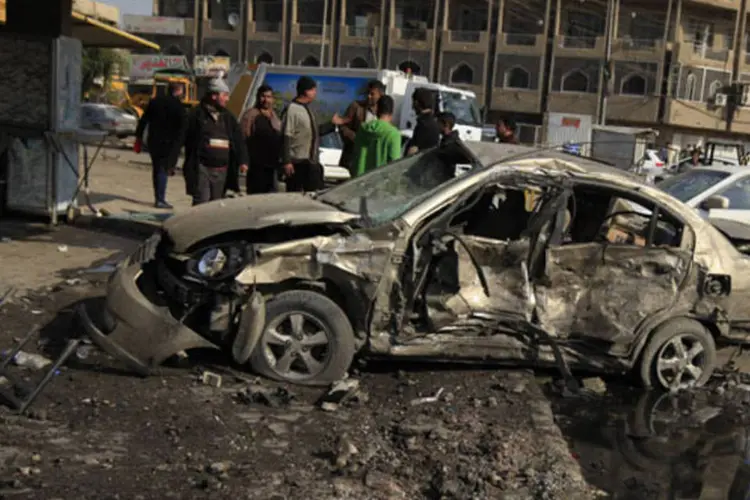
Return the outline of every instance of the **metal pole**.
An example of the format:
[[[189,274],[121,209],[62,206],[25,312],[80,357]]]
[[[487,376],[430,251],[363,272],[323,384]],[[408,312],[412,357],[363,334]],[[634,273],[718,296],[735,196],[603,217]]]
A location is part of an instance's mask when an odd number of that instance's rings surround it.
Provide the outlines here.
[[[323,19],[320,50],[319,66],[322,67],[324,66],[325,49],[327,32],[328,12],[329,8],[329,0],[324,0]]]
[[[604,68],[608,70],[610,65],[612,52],[612,45],[614,29],[614,23],[615,7],[614,9],[615,0],[609,0],[607,6],[606,36],[605,45],[605,51]],[[607,98],[609,82],[610,78],[607,78],[605,82],[603,77],[602,80],[602,86],[600,87],[601,101],[598,123],[603,126],[606,122],[607,106]]]

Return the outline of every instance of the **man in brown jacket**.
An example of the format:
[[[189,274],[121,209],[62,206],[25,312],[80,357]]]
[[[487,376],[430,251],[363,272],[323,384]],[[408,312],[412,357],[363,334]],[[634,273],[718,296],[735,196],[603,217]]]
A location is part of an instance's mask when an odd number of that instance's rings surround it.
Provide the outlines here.
[[[241,126],[247,145],[249,160],[249,167],[246,179],[246,190],[248,194],[259,194],[277,192],[277,176],[279,172],[282,142],[281,123],[273,108],[275,100],[273,90],[269,85],[262,85],[257,92],[255,105],[247,110],[242,117]]]
[[[376,107],[379,100],[385,93],[385,86],[380,80],[371,80],[367,86],[367,99],[362,101],[355,101],[350,104],[345,113],[345,119],[350,120],[348,124],[339,126],[339,130],[343,143],[343,148],[339,164],[339,166],[348,168],[353,178],[356,173],[357,158],[353,158],[354,150],[354,143],[356,136],[361,124],[377,119],[377,114]]]

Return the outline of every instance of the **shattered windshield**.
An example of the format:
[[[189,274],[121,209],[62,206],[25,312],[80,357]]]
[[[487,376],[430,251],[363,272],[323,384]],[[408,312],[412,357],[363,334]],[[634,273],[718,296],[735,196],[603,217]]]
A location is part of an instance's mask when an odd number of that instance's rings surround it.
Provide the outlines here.
[[[360,214],[365,207],[367,216],[373,225],[385,223],[399,218],[407,211],[429,197],[438,188],[457,176],[457,165],[471,164],[471,168],[478,168],[479,164],[459,145],[427,150],[423,153],[403,158],[324,192],[317,196],[318,200],[348,212]]]
[[[683,202],[687,202],[731,175],[729,172],[715,170],[699,169],[693,169],[686,172],[663,181],[657,185],[657,187]]]
[[[465,94],[458,92],[444,92],[441,92],[441,99],[443,111],[452,113],[455,116],[457,124],[471,126],[482,127],[481,115],[474,99]]]

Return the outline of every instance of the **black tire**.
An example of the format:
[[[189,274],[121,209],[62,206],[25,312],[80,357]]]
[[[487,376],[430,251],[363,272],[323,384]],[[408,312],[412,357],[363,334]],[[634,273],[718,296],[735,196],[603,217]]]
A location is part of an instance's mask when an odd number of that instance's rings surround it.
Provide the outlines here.
[[[320,293],[304,290],[295,290],[281,293],[269,301],[266,306],[266,324],[260,339],[250,358],[250,365],[255,372],[270,379],[303,385],[314,386],[327,385],[344,377],[351,365],[355,352],[355,338],[351,323],[342,309],[333,301]],[[325,334],[327,342],[322,355],[319,346],[305,346],[305,340],[296,339],[291,332],[294,328],[293,316],[299,325],[299,316],[303,318],[302,330],[309,325]],[[307,374],[292,372],[292,366],[300,366],[304,359],[312,358],[316,362],[318,357],[323,358],[317,365],[321,368]],[[278,367],[284,355],[292,351],[296,353],[288,355],[295,358],[288,371]],[[285,347],[277,343],[279,328],[291,334],[282,336],[288,342]],[[304,332],[304,339],[310,340],[321,336]]]
[[[688,318],[680,318],[668,322],[658,327],[652,334],[642,354],[639,369],[641,381],[644,387],[660,390],[671,390],[702,386],[709,380],[716,366],[716,348],[714,339],[706,327],[699,322]],[[685,347],[685,340],[693,345],[700,344],[702,351],[695,356],[700,356],[701,373],[697,378],[683,368],[678,368],[683,373],[688,373],[687,381],[681,384],[671,386],[667,384],[667,377],[659,374],[658,362],[660,357],[668,354],[669,345],[674,342],[679,342]]]

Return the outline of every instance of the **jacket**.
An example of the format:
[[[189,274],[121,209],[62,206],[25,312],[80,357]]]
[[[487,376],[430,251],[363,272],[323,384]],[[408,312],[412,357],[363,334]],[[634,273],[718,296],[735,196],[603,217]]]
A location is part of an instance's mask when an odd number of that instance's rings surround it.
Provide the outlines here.
[[[171,95],[162,95],[149,102],[144,113],[140,119],[136,131],[136,139],[142,140],[147,125],[149,129],[147,140],[147,145],[150,155],[158,157],[164,157],[169,155],[174,143],[178,139],[187,114],[185,107],[179,99]]]
[[[283,141],[281,157],[281,164],[296,163],[307,161],[314,163],[319,163],[319,151],[320,137],[336,130],[332,123],[318,125],[316,117],[307,104],[295,101],[290,102],[284,113],[282,120],[282,129]]]
[[[192,196],[197,188],[199,165],[198,155],[203,124],[208,120],[213,119],[209,116],[206,104],[200,103],[190,111],[171,152],[168,165],[172,168],[176,165],[183,145],[185,149],[185,159],[183,169],[183,175],[185,179],[186,193]],[[248,165],[248,157],[244,139],[239,125],[233,114],[225,109],[219,111],[230,140],[230,158],[228,168],[226,189],[230,189],[239,192],[239,165]]]
[[[389,163],[401,157],[401,135],[399,129],[384,120],[375,120],[363,124],[360,128],[355,141],[353,158],[356,163],[356,169],[354,173],[358,176]]]
[[[413,154],[408,151],[414,147],[418,153],[438,146],[440,144],[441,136],[440,127],[435,116],[431,111],[426,113],[421,113],[417,118],[412,137],[409,141],[406,148],[407,154]]]
[[[442,136],[440,141],[440,145],[442,146],[447,144],[454,143],[460,140],[460,138],[459,134],[456,130],[452,130],[450,134],[446,136]]]
[[[277,169],[279,165],[282,141],[281,131],[282,123],[275,113],[271,111],[270,117],[266,117],[258,107],[251,107],[243,114],[240,124],[246,142],[246,146],[250,163],[249,168],[256,171],[271,168]]]
[[[349,169],[352,174],[356,173],[354,166],[356,163],[356,156],[354,156],[355,142],[357,134],[361,126],[367,121],[367,101],[353,101],[346,110],[344,116],[352,121],[347,124],[339,127],[339,132],[343,143],[343,147],[339,163],[339,166]]]

